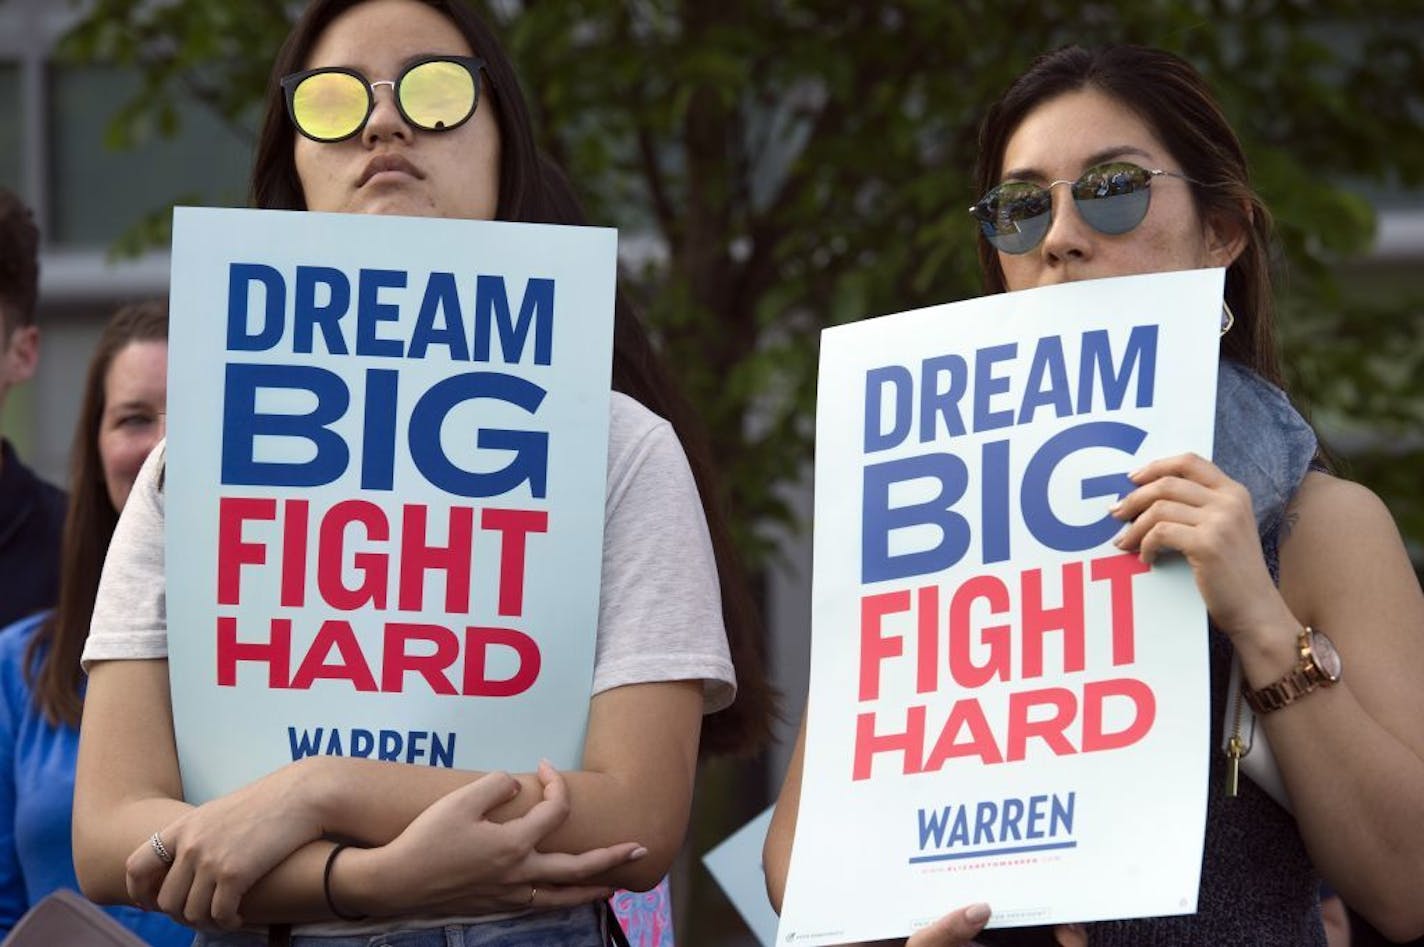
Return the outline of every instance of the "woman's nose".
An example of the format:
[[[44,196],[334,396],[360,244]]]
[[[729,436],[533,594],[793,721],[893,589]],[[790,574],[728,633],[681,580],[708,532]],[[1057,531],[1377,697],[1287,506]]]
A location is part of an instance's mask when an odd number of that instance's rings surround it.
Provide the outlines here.
[[[378,141],[394,138],[410,139],[412,131],[396,104],[394,81],[382,80],[371,83],[374,100],[374,106],[361,135],[363,143],[370,145]]]
[[[1088,258],[1091,254],[1094,233],[1078,211],[1066,182],[1056,182],[1052,187],[1053,203],[1052,218],[1040,250],[1048,261],[1057,263]]]

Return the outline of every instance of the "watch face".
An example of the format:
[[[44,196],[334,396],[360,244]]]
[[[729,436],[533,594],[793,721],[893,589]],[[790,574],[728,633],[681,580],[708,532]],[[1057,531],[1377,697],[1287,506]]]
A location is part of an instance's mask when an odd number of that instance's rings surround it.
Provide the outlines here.
[[[1342,663],[1339,655],[1330,639],[1323,633],[1312,629],[1310,637],[1310,647],[1316,663],[1332,683],[1340,679],[1342,667]]]

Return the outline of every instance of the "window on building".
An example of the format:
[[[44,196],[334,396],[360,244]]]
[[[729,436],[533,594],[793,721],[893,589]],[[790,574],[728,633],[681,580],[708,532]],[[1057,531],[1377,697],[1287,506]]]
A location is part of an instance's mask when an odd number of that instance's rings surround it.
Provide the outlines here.
[[[18,192],[21,186],[21,122],[20,69],[15,62],[0,62],[0,185]]]
[[[139,87],[137,77],[112,68],[53,65],[50,69],[50,233],[55,244],[105,246],[149,214],[162,211],[175,202],[238,206],[244,203],[252,142],[204,108],[191,102],[179,104],[180,132],[170,139],[155,132],[141,135],[135,148],[116,149],[106,143],[111,118]]]

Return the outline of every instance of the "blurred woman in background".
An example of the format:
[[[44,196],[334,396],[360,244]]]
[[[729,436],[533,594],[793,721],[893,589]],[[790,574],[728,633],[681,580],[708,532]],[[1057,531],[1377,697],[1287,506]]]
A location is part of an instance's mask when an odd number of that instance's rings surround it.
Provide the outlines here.
[[[30,907],[58,888],[78,889],[71,853],[71,809],[84,685],[79,659],[87,637],[102,565],[119,516],[144,459],[163,436],[166,407],[167,302],[158,299],[121,308],[107,324],[89,365],[73,445],[58,608],[15,623],[0,633],[0,837],[0,935],[7,933]],[[115,906],[108,913],[151,944],[166,947],[190,944],[194,933],[164,917],[126,906]]]

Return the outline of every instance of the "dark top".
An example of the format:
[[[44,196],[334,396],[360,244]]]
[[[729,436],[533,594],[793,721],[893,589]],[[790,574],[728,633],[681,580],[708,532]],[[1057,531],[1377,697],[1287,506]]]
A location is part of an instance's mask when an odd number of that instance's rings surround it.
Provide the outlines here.
[[[1209,630],[1211,731],[1208,795],[1202,869],[1197,912],[1187,915],[1107,921],[1086,925],[1090,947],[1123,947],[1248,945],[1252,947],[1326,947],[1318,893],[1320,880],[1308,858],[1294,819],[1242,772],[1237,797],[1225,796],[1225,762],[1221,733],[1232,658],[1230,639],[1213,624]],[[1273,580],[1278,580],[1278,541],[1286,507],[1317,452],[1314,434],[1280,391],[1241,367],[1223,360],[1218,381],[1216,434],[1212,456],[1223,471],[1250,490],[1264,557]],[[1050,927],[984,931],[979,940],[994,947],[1026,947],[1055,944]]]
[[[1222,729],[1232,654],[1230,639],[1213,625],[1210,630],[1212,736],[1206,830],[1197,914],[1106,922],[1089,925],[1089,942],[1092,947],[1146,947],[1150,945],[1251,945],[1255,947],[1325,947],[1326,943],[1318,896],[1320,880],[1308,856],[1293,816],[1282,808],[1243,773],[1239,780],[1239,793],[1234,799],[1225,795],[1226,771]],[[1263,539],[1263,551],[1273,579],[1278,578],[1277,542],[1274,534]]]
[[[1317,893],[1320,883],[1293,818],[1242,772],[1236,797],[1226,797],[1222,728],[1232,655],[1229,638],[1212,624],[1209,633],[1212,736],[1205,837],[1197,913],[1185,915],[1108,921],[1087,925],[1089,947],[1174,947],[1236,945],[1255,947],[1327,947]],[[992,947],[1036,947],[1056,944],[1050,927],[986,931],[978,940]],[[1263,539],[1263,551],[1273,579],[1278,577],[1277,539],[1274,532]]]
[[[38,478],[19,459],[9,442],[0,438],[0,554],[0,627],[5,627],[17,620],[57,604],[61,539],[67,498],[62,491]]]

